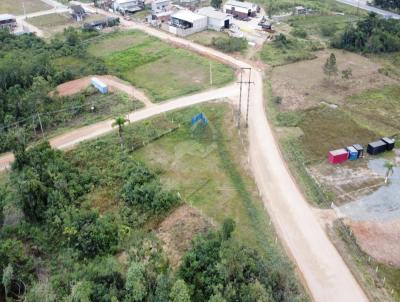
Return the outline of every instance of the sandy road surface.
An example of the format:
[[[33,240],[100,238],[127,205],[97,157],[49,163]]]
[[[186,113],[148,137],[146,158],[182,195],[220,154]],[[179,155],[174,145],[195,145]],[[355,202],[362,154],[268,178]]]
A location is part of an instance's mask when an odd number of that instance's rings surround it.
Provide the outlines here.
[[[141,90],[137,89],[130,84],[125,82],[117,77],[110,75],[92,75],[79,79],[67,82],[57,86],[57,91],[60,96],[66,96],[76,94],[90,86],[92,77],[95,77],[101,80],[111,88],[111,90],[119,90],[140,101],[144,103],[146,107],[154,105],[149,99]]]
[[[262,194],[264,203],[284,244],[296,263],[314,300],[324,302],[362,302],[368,300],[341,257],[328,238],[309,205],[304,198],[293,180],[280,153],[264,110],[262,73],[254,69],[252,73],[255,84],[252,90],[250,111],[249,138],[250,144],[249,149],[251,166],[259,189]],[[249,65],[227,55],[143,25],[120,19],[125,27],[139,29],[164,40],[187,48],[237,67],[250,67]],[[223,88],[218,90],[204,93],[159,105],[131,114],[129,118],[133,121],[144,119],[167,110],[171,110],[213,99],[226,96],[220,92],[228,88]],[[51,141],[52,145],[61,148],[70,148],[81,141],[95,137],[111,130],[111,121],[108,121],[74,131]],[[208,97],[198,97],[208,93]]]
[[[169,111],[216,99],[228,98],[235,98],[238,94],[238,88],[236,84],[232,84],[225,87],[179,98],[166,102],[154,105],[128,114],[128,119],[132,122],[138,121]],[[95,138],[108,133],[113,130],[112,124],[115,121],[111,119],[77,129],[56,137],[49,140],[52,147],[65,150],[72,148],[83,141]],[[8,153],[0,157],[0,171],[7,169],[14,158],[12,154]]]

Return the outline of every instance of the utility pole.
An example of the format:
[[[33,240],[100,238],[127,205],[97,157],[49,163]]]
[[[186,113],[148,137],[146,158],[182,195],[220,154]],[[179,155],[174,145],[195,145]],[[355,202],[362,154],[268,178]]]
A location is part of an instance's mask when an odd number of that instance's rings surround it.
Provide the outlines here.
[[[255,82],[251,82],[251,68],[241,68],[241,72],[240,85],[239,106],[238,113],[238,123],[237,125],[240,130],[241,107],[242,89],[242,84],[248,84],[247,106],[246,119],[246,127],[248,127],[248,117],[249,111],[250,93],[250,84],[254,83]],[[243,72],[244,70],[248,70],[249,72],[249,77],[248,81],[243,81]]]
[[[42,124],[41,120],[40,115],[41,114],[37,113],[40,126],[42,134],[43,140],[45,138]]]
[[[210,60],[210,85],[211,87],[213,83],[212,78],[212,64]]]
[[[240,83],[239,81],[240,85],[240,89],[239,102],[238,112],[237,125],[238,129],[240,129],[240,125],[241,111],[241,102],[242,94],[243,74],[243,67],[241,70]]]

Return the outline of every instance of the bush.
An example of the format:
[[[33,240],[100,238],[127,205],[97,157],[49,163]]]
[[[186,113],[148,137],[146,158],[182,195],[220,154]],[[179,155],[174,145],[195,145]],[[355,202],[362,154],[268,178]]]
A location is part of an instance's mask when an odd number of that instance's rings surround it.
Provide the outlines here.
[[[300,28],[294,28],[291,32],[292,35],[300,38],[306,38],[308,34],[307,33],[304,29]]]
[[[212,45],[216,48],[225,52],[229,53],[234,52],[243,51],[248,48],[248,43],[246,39],[242,38],[230,37],[221,37],[215,38],[215,36],[212,40]]]
[[[326,24],[324,23],[320,25],[320,27],[321,35],[325,37],[330,37],[334,36],[338,29],[337,28],[335,24]]]

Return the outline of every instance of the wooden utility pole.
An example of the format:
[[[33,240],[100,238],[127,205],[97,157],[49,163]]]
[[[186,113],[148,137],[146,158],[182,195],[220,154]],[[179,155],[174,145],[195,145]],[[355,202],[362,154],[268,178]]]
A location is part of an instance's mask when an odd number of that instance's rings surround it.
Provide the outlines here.
[[[240,85],[240,89],[239,102],[238,112],[237,125],[238,129],[240,129],[240,125],[241,111],[241,102],[242,94],[243,74],[243,67],[241,70],[240,83],[239,81]]]
[[[244,84],[248,84],[247,106],[246,119],[246,127],[248,127],[248,115],[249,111],[250,93],[250,84],[255,82],[251,82],[251,68],[241,68],[241,72],[240,85],[239,106],[238,111],[238,122],[237,126],[240,130],[241,109],[242,90],[242,85]],[[243,82],[243,72],[244,70],[248,70],[249,72],[249,77],[248,81]]]

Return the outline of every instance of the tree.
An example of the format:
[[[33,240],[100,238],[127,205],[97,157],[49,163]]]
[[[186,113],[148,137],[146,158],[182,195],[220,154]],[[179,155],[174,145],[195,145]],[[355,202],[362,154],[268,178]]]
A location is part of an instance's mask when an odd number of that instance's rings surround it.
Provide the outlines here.
[[[132,262],[128,270],[127,275],[125,286],[128,293],[129,298],[133,301],[142,301],[146,297],[147,293],[147,289],[145,277],[145,268],[143,264],[138,262]]]
[[[88,282],[84,281],[80,281],[73,285],[72,287],[70,296],[68,297],[66,302],[89,302],[91,301],[90,296],[92,291],[91,284]]]
[[[219,9],[221,7],[222,1],[223,0],[211,0],[211,6],[217,9]]]
[[[222,230],[222,235],[224,240],[226,240],[230,239],[232,233],[235,229],[236,225],[235,221],[231,218],[228,218],[223,221]]]
[[[13,268],[11,264],[7,264],[9,265],[3,270],[2,279],[2,284],[3,284],[6,296],[8,295],[9,291],[10,291],[14,273]]]
[[[385,183],[387,183],[389,178],[393,173],[394,169],[394,165],[395,166],[393,162],[390,161],[386,161],[388,162],[385,162],[384,166],[386,169],[385,179]]]
[[[123,138],[123,127],[129,120],[123,117],[117,117],[112,125],[112,127],[118,126],[118,132],[120,140],[121,147],[123,147],[124,143]]]
[[[323,68],[324,73],[328,76],[329,80],[330,79],[332,75],[337,75],[338,71],[337,65],[336,62],[336,58],[334,54],[332,53],[331,53],[328,59],[327,59]]]
[[[172,302],[189,302],[191,301],[188,288],[186,284],[182,279],[178,279],[174,284],[171,290],[170,297]]]

